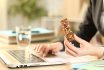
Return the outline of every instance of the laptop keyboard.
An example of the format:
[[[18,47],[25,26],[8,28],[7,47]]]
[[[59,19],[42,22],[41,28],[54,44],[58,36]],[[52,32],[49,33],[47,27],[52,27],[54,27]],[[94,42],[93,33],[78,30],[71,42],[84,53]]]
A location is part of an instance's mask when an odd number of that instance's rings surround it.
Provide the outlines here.
[[[27,55],[26,57],[25,50],[10,50],[7,52],[19,61],[19,62],[24,63],[31,63],[44,62],[44,60],[32,54],[31,53],[28,57]]]

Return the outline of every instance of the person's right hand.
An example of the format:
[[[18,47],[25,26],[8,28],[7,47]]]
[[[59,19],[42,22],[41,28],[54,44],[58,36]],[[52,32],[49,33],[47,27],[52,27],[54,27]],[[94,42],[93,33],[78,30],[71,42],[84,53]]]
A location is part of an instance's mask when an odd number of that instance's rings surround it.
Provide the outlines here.
[[[74,36],[75,40],[80,44],[80,48],[75,47],[74,44],[70,43],[65,37],[64,43],[66,47],[65,48],[66,53],[70,54],[68,55],[77,56],[89,55],[98,56],[96,57],[101,58],[103,54],[103,49],[100,47],[96,47],[88,42],[82,39],[75,35]]]
[[[47,56],[50,51],[51,51],[51,54],[55,54],[61,50],[62,50],[63,46],[61,42],[55,42],[57,43],[45,44],[39,44],[35,46],[34,47],[35,52],[39,53],[40,55],[44,57]]]

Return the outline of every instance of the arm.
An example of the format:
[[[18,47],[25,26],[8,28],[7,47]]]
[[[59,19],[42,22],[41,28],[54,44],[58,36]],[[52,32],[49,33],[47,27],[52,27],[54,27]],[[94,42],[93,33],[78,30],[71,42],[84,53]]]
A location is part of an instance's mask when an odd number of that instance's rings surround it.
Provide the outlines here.
[[[76,35],[83,39],[87,41],[90,41],[93,36],[94,36],[97,31],[97,30],[94,24],[92,13],[93,13],[92,10],[92,1],[90,0],[90,4],[88,8],[84,22],[80,24],[79,31],[75,34],[78,34]]]
[[[80,24],[79,29],[79,30],[76,34],[76,35],[85,40],[89,42],[95,34],[96,34],[97,30],[94,24],[92,13],[92,0],[90,0],[90,4],[87,11],[84,22]],[[75,41],[72,41],[73,44],[77,47],[79,47],[79,43]],[[96,2],[95,1],[95,3],[96,3]]]

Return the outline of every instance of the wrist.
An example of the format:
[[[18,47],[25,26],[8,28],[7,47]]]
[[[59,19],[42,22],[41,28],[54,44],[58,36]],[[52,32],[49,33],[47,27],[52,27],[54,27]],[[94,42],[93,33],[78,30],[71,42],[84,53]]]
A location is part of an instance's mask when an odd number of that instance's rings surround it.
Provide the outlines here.
[[[63,47],[63,43],[59,42],[57,42],[58,45],[60,49],[60,51],[64,49]]]
[[[63,45],[65,44],[61,42],[57,42],[54,44],[56,44],[60,51],[64,51],[65,49]]]
[[[60,41],[59,43],[60,43],[62,47],[61,51],[65,51],[64,41]]]
[[[97,58],[102,59],[104,58],[104,47],[100,47],[101,51],[101,53],[99,57]]]
[[[50,45],[51,49],[55,49],[58,48],[56,49],[60,51],[63,50],[63,44],[60,42],[54,42],[56,43],[51,43]]]

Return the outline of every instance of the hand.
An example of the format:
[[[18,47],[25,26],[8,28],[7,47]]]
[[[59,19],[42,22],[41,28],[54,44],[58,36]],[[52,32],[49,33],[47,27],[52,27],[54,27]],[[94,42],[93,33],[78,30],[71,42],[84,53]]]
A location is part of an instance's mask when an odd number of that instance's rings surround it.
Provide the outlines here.
[[[55,54],[60,51],[63,47],[63,45],[59,42],[55,42],[57,43],[45,44],[40,44],[35,46],[34,49],[37,53],[41,53],[39,54],[44,57],[44,56],[48,56],[47,55],[51,50],[51,54]]]
[[[76,56],[89,55],[97,56],[99,58],[103,55],[103,51],[100,47],[96,47],[84,40],[75,35],[74,36],[76,41],[80,44],[80,48],[75,47],[71,42],[70,44],[66,38],[65,37],[64,43],[66,47],[65,48],[66,53],[67,53],[71,55]]]

